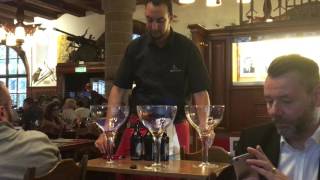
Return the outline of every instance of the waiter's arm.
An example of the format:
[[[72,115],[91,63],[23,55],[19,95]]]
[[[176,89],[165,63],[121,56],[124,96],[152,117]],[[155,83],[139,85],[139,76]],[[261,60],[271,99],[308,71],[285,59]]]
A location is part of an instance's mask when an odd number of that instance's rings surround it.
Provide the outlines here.
[[[108,100],[108,105],[116,106],[117,105],[121,105],[123,103],[123,99],[127,94],[129,90],[128,89],[124,89],[119,87],[115,85],[113,85],[110,92]]]
[[[121,88],[115,85],[112,86],[108,100],[108,105],[113,106],[120,105],[122,104],[122,100],[125,96],[126,94],[129,90]],[[103,134],[102,132],[97,140],[96,139],[95,145],[100,151],[102,154],[106,153],[107,149],[107,144],[105,136],[104,132]],[[107,119],[108,117],[110,112],[108,110],[107,115]]]
[[[200,91],[192,94],[193,102],[194,105],[210,105],[210,101],[208,91],[206,90],[202,91]]]

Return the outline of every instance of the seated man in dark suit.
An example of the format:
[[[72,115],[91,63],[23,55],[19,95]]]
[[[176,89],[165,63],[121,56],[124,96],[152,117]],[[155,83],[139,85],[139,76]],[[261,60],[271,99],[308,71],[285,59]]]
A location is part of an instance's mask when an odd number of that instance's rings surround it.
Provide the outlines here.
[[[320,149],[320,142],[319,113],[318,109],[320,103],[319,67],[313,60],[297,55],[289,55],[276,58],[270,65],[268,69],[268,75],[265,81],[264,88],[264,95],[267,107],[267,111],[273,122],[263,125],[248,129],[242,132],[236,152],[237,155],[249,152],[250,154],[254,155],[256,159],[250,159],[246,161],[254,171],[258,173],[260,177],[256,177],[252,179],[285,180],[318,180]]]

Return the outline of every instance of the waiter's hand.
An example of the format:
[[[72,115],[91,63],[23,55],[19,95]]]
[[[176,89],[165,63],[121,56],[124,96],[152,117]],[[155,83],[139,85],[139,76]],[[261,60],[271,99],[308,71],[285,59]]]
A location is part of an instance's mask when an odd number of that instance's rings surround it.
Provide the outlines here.
[[[101,133],[98,138],[95,142],[95,145],[99,150],[102,154],[106,154],[107,150],[107,140],[105,134],[106,133]]]
[[[250,166],[253,169],[258,173],[260,174],[269,180],[286,180],[290,179],[275,167],[274,166],[265,154],[260,146],[259,145],[255,148],[248,147],[247,150],[248,152],[256,157],[256,159],[248,159],[247,162]]]

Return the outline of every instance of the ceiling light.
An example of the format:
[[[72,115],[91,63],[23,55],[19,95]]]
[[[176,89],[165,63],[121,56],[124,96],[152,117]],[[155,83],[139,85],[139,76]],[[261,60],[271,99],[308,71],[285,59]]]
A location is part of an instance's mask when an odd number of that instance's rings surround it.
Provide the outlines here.
[[[0,28],[0,41],[4,41],[6,38],[6,32],[3,27],[2,25]]]
[[[251,0],[242,0],[242,3],[245,4],[251,3]],[[237,0],[237,3],[240,3],[240,0]]]
[[[16,44],[16,39],[14,34],[10,32],[7,34],[6,41],[6,45],[9,46],[15,46]]]
[[[25,39],[26,33],[25,28],[21,25],[17,25],[15,29],[15,33],[14,33],[16,37],[16,39]]]
[[[221,5],[222,4],[222,0],[207,0],[206,2],[206,6],[211,7],[216,7]]]
[[[24,20],[24,16],[23,1],[18,1],[18,6],[16,14],[16,21],[18,21],[14,24],[2,24],[0,30],[0,41],[4,40],[6,44],[6,45],[11,46],[17,45],[17,46],[21,45],[24,41],[24,40],[27,35],[31,36],[37,30],[40,25],[41,24],[35,24],[25,25],[23,21]]]
[[[184,4],[190,4],[195,2],[195,0],[179,0],[179,3]]]

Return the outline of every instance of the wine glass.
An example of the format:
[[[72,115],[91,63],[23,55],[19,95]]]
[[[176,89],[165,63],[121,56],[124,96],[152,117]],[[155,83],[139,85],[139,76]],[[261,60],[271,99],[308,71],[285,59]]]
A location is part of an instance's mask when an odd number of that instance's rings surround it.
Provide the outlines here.
[[[177,110],[177,106],[165,105],[143,105],[139,106],[138,104],[137,109],[137,113],[141,122],[142,122],[145,127],[149,130],[153,137],[153,139],[155,143],[155,148],[153,152],[154,158],[154,162],[151,166],[152,168],[156,168],[163,167],[160,162],[160,153],[161,139],[163,134],[166,129],[173,121],[175,117]]]
[[[224,105],[194,105],[188,106],[189,105],[185,106],[185,111],[187,119],[191,125],[195,128],[200,137],[202,145],[202,163],[198,166],[203,167],[214,167],[215,165],[209,163],[208,160],[208,148],[212,145],[214,138],[215,134],[214,129],[221,121],[222,120],[225,107]]]
[[[107,162],[108,163],[113,163],[112,159],[114,143],[114,139],[119,128],[126,120],[128,116],[129,112],[129,107],[127,106],[122,106],[102,105],[97,105],[99,106],[95,106],[94,111],[92,112],[94,119],[95,117],[95,122],[100,129],[104,132],[107,144],[106,156]]]

